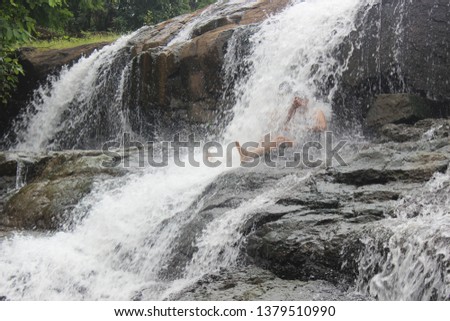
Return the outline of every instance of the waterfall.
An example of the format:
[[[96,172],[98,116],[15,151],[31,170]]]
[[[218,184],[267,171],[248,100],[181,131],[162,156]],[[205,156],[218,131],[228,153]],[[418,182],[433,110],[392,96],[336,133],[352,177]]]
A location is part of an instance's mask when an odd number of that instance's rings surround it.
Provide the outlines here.
[[[233,109],[234,119],[225,132],[225,139],[232,140],[237,138],[246,141],[258,141],[266,134],[281,126],[286,117],[294,93],[309,98],[311,109],[321,109],[331,120],[331,103],[338,86],[339,77],[347,67],[346,60],[342,64],[333,52],[356,27],[355,20],[359,8],[367,4],[372,5],[375,1],[362,1],[346,0],[337,2],[336,1],[309,1],[297,4],[263,23],[259,31],[250,38],[252,49],[246,63],[250,69],[250,75],[236,85],[235,94],[237,101]],[[299,131],[303,128],[294,128],[292,132]]]
[[[207,187],[230,169],[223,166],[215,169],[206,166],[181,168],[171,164],[164,168],[147,168],[139,172],[97,184],[95,189],[78,204],[71,214],[78,219],[73,227],[47,235],[30,235],[18,233],[0,243],[0,294],[14,300],[127,300],[137,297],[156,300],[164,299],[190,285],[206,274],[216,272],[222,267],[231,267],[238,263],[239,246],[243,240],[243,233],[239,228],[255,213],[273,203],[286,187],[301,184],[307,178],[294,175],[288,176],[254,199],[209,220],[197,219],[202,204],[215,195],[209,195]],[[258,140],[267,130],[271,120],[275,128],[284,120],[291,97],[279,93],[285,83],[293,91],[309,97],[314,107],[323,109],[330,118],[332,100],[340,74],[348,66],[339,62],[333,54],[336,48],[355,27],[355,16],[361,8],[367,9],[375,1],[347,0],[296,1],[282,12],[264,22],[250,40],[252,48],[247,62],[251,67],[245,81],[238,81],[234,87],[236,103],[232,110],[233,119],[225,131],[223,140]],[[51,88],[42,87],[38,92],[40,98],[34,101],[15,149],[31,150],[50,148],[76,147],[80,140],[88,139],[89,132],[78,134],[79,125],[93,124],[103,117],[100,101],[107,99],[105,107],[114,109],[115,119],[111,122],[121,128],[127,119],[121,104],[122,87],[127,73],[127,42],[131,39],[130,35],[82,60],[70,69],[65,69],[53,82]],[[191,255],[177,261],[177,271],[171,271],[175,256],[181,255],[180,243],[190,247]],[[110,86],[116,94],[95,96],[90,92],[104,92],[105,86]],[[119,64],[114,77],[106,71],[115,63]],[[234,70],[232,59],[225,69]],[[61,136],[63,132],[70,133],[69,138]],[[194,231],[190,228],[193,224],[198,228]]]
[[[65,66],[57,76],[50,76],[47,82],[39,87],[35,92],[33,98],[24,112],[15,123],[12,130],[17,136],[12,144],[12,150],[32,151],[69,149],[78,148],[100,148],[102,142],[120,137],[123,132],[130,130],[126,109],[123,104],[124,87],[126,83],[130,67],[130,47],[128,41],[143,30],[139,30],[131,34],[123,37],[114,43],[96,51],[88,57],[83,57],[71,67]]]

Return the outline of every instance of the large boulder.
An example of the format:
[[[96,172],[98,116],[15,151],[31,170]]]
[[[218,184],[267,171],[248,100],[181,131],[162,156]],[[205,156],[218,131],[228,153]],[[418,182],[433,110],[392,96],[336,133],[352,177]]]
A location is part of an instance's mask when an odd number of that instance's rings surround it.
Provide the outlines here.
[[[357,22],[358,27],[335,54],[348,63],[348,67],[342,76],[340,89],[335,102],[335,110],[339,118],[343,121],[350,119],[360,122],[367,114],[371,99],[375,94],[392,93],[413,93],[432,100],[436,103],[432,105],[441,116],[449,116],[450,98],[448,53],[450,49],[450,27],[448,23],[450,19],[450,12],[447,0],[427,0],[417,1],[395,0],[383,0],[375,6],[365,15],[360,15]],[[346,52],[351,55],[342,54]]]
[[[86,195],[91,191],[95,181],[119,176],[125,174],[125,170],[117,166],[110,166],[114,160],[98,151],[90,152],[73,152],[57,153],[41,158],[29,165],[30,171],[29,176],[24,178],[24,186],[8,197],[2,213],[0,213],[0,225],[7,228],[34,230],[52,230],[60,228],[65,223],[69,224],[71,218],[67,215],[73,207]]]
[[[140,75],[134,87],[139,94],[137,105],[143,109],[143,114],[157,123],[163,128],[180,128],[180,124],[192,124],[196,126],[200,124],[211,124],[217,117],[222,106],[220,99],[223,93],[224,79],[221,75],[222,68],[229,41],[234,33],[262,21],[272,14],[285,8],[289,0],[276,1],[262,0],[253,2],[246,6],[210,7],[212,18],[203,23],[195,24],[200,13],[178,17],[163,23],[147,31],[138,37],[135,43],[133,51],[136,58],[135,73]],[[194,25],[191,34],[192,40],[175,41],[174,37],[183,25],[189,30],[189,23]],[[245,42],[249,34],[242,31],[242,38],[238,40]]]
[[[366,121],[369,127],[379,127],[391,123],[413,123],[419,120],[431,117],[433,116],[433,107],[431,103],[417,95],[403,94],[384,94],[382,95],[378,95],[375,99],[373,105],[369,110]]]

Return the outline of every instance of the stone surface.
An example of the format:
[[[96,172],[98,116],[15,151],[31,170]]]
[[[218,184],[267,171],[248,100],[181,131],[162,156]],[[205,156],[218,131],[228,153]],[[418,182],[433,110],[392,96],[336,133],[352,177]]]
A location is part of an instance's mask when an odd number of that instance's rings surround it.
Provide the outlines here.
[[[263,0],[250,2],[248,6],[236,6],[229,9],[217,9],[218,15],[198,26],[192,32],[192,39],[167,46],[182,26],[190,23],[199,13],[175,18],[155,27],[137,38],[133,51],[139,58],[134,71],[142,76],[135,85],[139,90],[138,105],[142,107],[145,115],[157,123],[169,133],[189,124],[191,129],[198,129],[198,125],[213,124],[223,106],[221,101],[224,79],[220,76],[228,42],[235,32],[245,27],[262,21],[272,14],[282,9],[288,4],[288,0],[276,1]]]
[[[0,225],[9,228],[35,230],[50,230],[57,229],[64,223],[70,220],[70,216],[66,215],[81,199],[91,191],[94,182],[99,179],[103,180],[125,174],[124,170],[119,167],[104,167],[106,163],[111,162],[111,159],[100,152],[73,152],[57,153],[38,159],[31,163],[28,177],[24,176],[23,180],[26,185],[19,190],[13,189],[11,194],[7,195],[3,210],[0,214]]]
[[[419,152],[416,154],[411,154],[406,152],[398,153],[394,150],[381,148],[382,149],[369,148],[355,157],[354,161],[350,166],[334,168],[331,171],[337,182],[360,186],[370,184],[384,184],[393,181],[423,182],[430,179],[435,172],[445,172],[449,164],[449,156],[439,152]]]
[[[239,301],[316,301],[323,300],[327,301],[344,300],[367,300],[368,298],[354,294],[350,294],[343,289],[324,281],[315,281],[305,282],[297,280],[284,280],[279,278],[268,271],[257,267],[250,266],[244,268],[228,271],[226,270],[214,275],[209,275],[203,278],[195,284],[181,293],[170,298],[171,300],[188,301],[226,301],[230,300]],[[145,290],[142,294],[142,299],[145,300]]]
[[[431,142],[431,145],[442,140],[442,143],[445,144],[445,141],[449,139],[450,133],[450,120],[446,119],[435,119],[437,120],[426,119],[416,123],[412,126],[407,124],[387,124],[379,129],[380,141],[385,142],[390,142],[388,141],[397,142],[418,141],[421,139]],[[439,149],[439,144],[436,144],[437,149]]]
[[[274,202],[259,209],[248,218],[241,228],[246,237],[239,262],[248,268],[221,272],[203,279],[173,299],[200,299],[267,300],[320,298],[333,300],[334,298],[359,299],[348,295],[360,273],[359,258],[366,245],[364,240],[369,239],[379,240],[375,245],[381,257],[385,246],[383,242],[389,238],[397,221],[386,219],[397,215],[398,201],[421,190],[425,183],[438,171],[448,171],[450,152],[444,147],[449,145],[447,120],[426,119],[412,125],[395,125],[398,132],[416,128],[420,132],[411,136],[409,140],[399,142],[383,141],[366,142],[359,152],[344,155],[349,165],[330,169],[317,169],[312,171],[305,169],[278,169],[258,168],[250,170],[241,169],[227,173],[207,189],[201,199],[205,202],[198,219],[187,229],[191,234],[189,241],[173,249],[179,254],[172,262],[172,267],[186,265],[195,249],[191,245],[203,227],[203,222],[247,203],[262,193],[270,191]],[[289,187],[280,192],[273,186],[285,186],[280,182],[289,178]],[[377,273],[376,266],[365,272],[365,277],[369,278]],[[146,299],[144,290],[140,299]]]
[[[419,120],[433,116],[433,108],[430,102],[428,102],[424,99],[416,95],[402,94],[385,94],[376,96],[373,105],[369,110],[366,120],[367,125],[370,127],[380,127],[387,124],[396,123],[413,123]]]
[[[356,31],[351,34],[346,44],[342,45],[336,53],[342,62],[347,58],[342,52],[351,52],[348,62],[348,67],[342,78],[340,90],[334,105],[336,114],[341,121],[352,119],[360,122],[366,116],[372,97],[378,94],[401,93],[409,93],[416,94],[434,101],[434,112],[442,117],[450,115],[450,98],[449,75],[450,25],[445,22],[450,20],[450,13],[447,0],[428,0],[416,1],[394,0],[384,0],[372,8],[369,13],[358,18],[359,25]]]

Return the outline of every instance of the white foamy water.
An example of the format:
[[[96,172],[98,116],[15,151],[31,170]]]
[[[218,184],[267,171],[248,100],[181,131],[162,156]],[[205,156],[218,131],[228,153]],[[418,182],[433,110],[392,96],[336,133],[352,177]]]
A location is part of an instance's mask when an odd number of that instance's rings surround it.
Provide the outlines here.
[[[32,100],[22,117],[16,123],[14,130],[18,136],[13,149],[24,151],[39,151],[47,149],[55,149],[77,147],[83,147],[79,142],[89,136],[89,132],[103,120],[101,115],[107,109],[109,120],[104,122],[109,125],[108,131],[115,132],[119,135],[127,128],[126,112],[122,107],[122,98],[125,81],[129,67],[126,62],[130,58],[121,51],[127,46],[129,40],[141,31],[139,30],[132,34],[122,37],[114,43],[94,52],[88,57],[83,57],[70,68],[65,65],[59,75],[50,77],[49,82],[37,89]],[[63,142],[68,142],[71,146],[66,146]]]
[[[260,209],[267,207],[285,188],[302,182],[303,177],[289,177],[254,199],[205,223],[194,239],[196,250],[178,275],[167,274],[184,232],[195,219],[201,206],[203,192],[226,168],[192,167],[180,168],[172,165],[163,169],[147,168],[139,174],[131,174],[123,178],[99,183],[94,191],[79,204],[72,214],[80,219],[73,229],[39,237],[18,235],[0,243],[0,294],[10,299],[47,300],[128,300],[142,292],[144,299],[163,299],[187,286],[204,275],[236,264],[242,235],[241,225]],[[278,95],[278,86],[287,81],[294,91],[300,91],[311,98],[313,106],[319,106],[330,115],[329,103],[333,90],[325,97],[314,98],[318,90],[316,81],[331,74],[336,76],[346,67],[337,64],[330,53],[354,27],[353,20],[357,11],[365,1],[353,0],[313,0],[299,2],[267,21],[252,38],[253,52],[249,58],[252,69],[247,81],[236,85],[237,103],[233,110],[234,118],[224,136],[224,140],[258,140],[266,130],[283,122],[292,97]],[[97,53],[69,70],[65,70],[53,85],[56,89],[37,107],[38,113],[30,122],[24,139],[19,146],[30,150],[47,145],[57,130],[61,115],[72,100],[86,93],[95,78],[96,62],[104,66],[127,41],[127,36],[114,45]],[[49,128],[39,128],[39,122],[47,124]]]
[[[132,298],[138,291],[148,288],[154,288],[154,299],[160,299],[168,285],[159,279],[158,272],[165,265],[164,256],[169,253],[182,223],[188,221],[193,215],[183,216],[182,212],[188,209],[201,192],[222,169],[200,168],[183,168],[170,166],[167,168],[150,171],[143,175],[132,175],[114,182],[106,183],[85,199],[75,210],[75,215],[88,216],[71,231],[59,232],[53,235],[38,237],[17,236],[0,244],[0,293],[11,299],[55,300],[104,299],[126,300]]]
[[[450,275],[448,271],[450,259],[450,169],[446,174],[438,173],[422,188],[399,201],[395,213],[397,218],[382,221],[378,226],[379,232],[365,240],[366,248],[360,260],[361,268],[358,284],[358,289],[380,300],[447,300],[450,296]],[[369,280],[365,279],[366,275],[371,274],[373,270],[378,271]]]
[[[229,140],[258,141],[269,132],[279,135],[295,93],[309,98],[311,110],[321,109],[331,119],[331,101],[337,86],[332,87],[326,95],[319,95],[320,89],[330,77],[337,79],[348,66],[338,63],[332,52],[355,27],[355,16],[361,6],[376,1],[344,0],[339,1],[331,0],[312,0],[295,4],[290,8],[263,23],[260,31],[251,37],[250,41],[253,46],[252,53],[248,59],[248,63],[251,67],[251,75],[237,86],[237,94],[238,100],[234,110],[234,120],[225,132],[225,138]],[[294,122],[298,126],[292,129],[293,135],[299,134],[309,124],[300,121]],[[280,86],[289,88],[289,94],[284,90],[280,90]]]

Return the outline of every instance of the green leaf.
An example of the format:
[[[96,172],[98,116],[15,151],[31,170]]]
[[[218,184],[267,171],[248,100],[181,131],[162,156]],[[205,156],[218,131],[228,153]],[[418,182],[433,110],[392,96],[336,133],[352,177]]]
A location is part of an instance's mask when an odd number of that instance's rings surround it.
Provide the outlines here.
[[[7,28],[6,34],[6,38],[8,42],[9,41],[12,40],[13,34],[11,29],[9,28]]]

